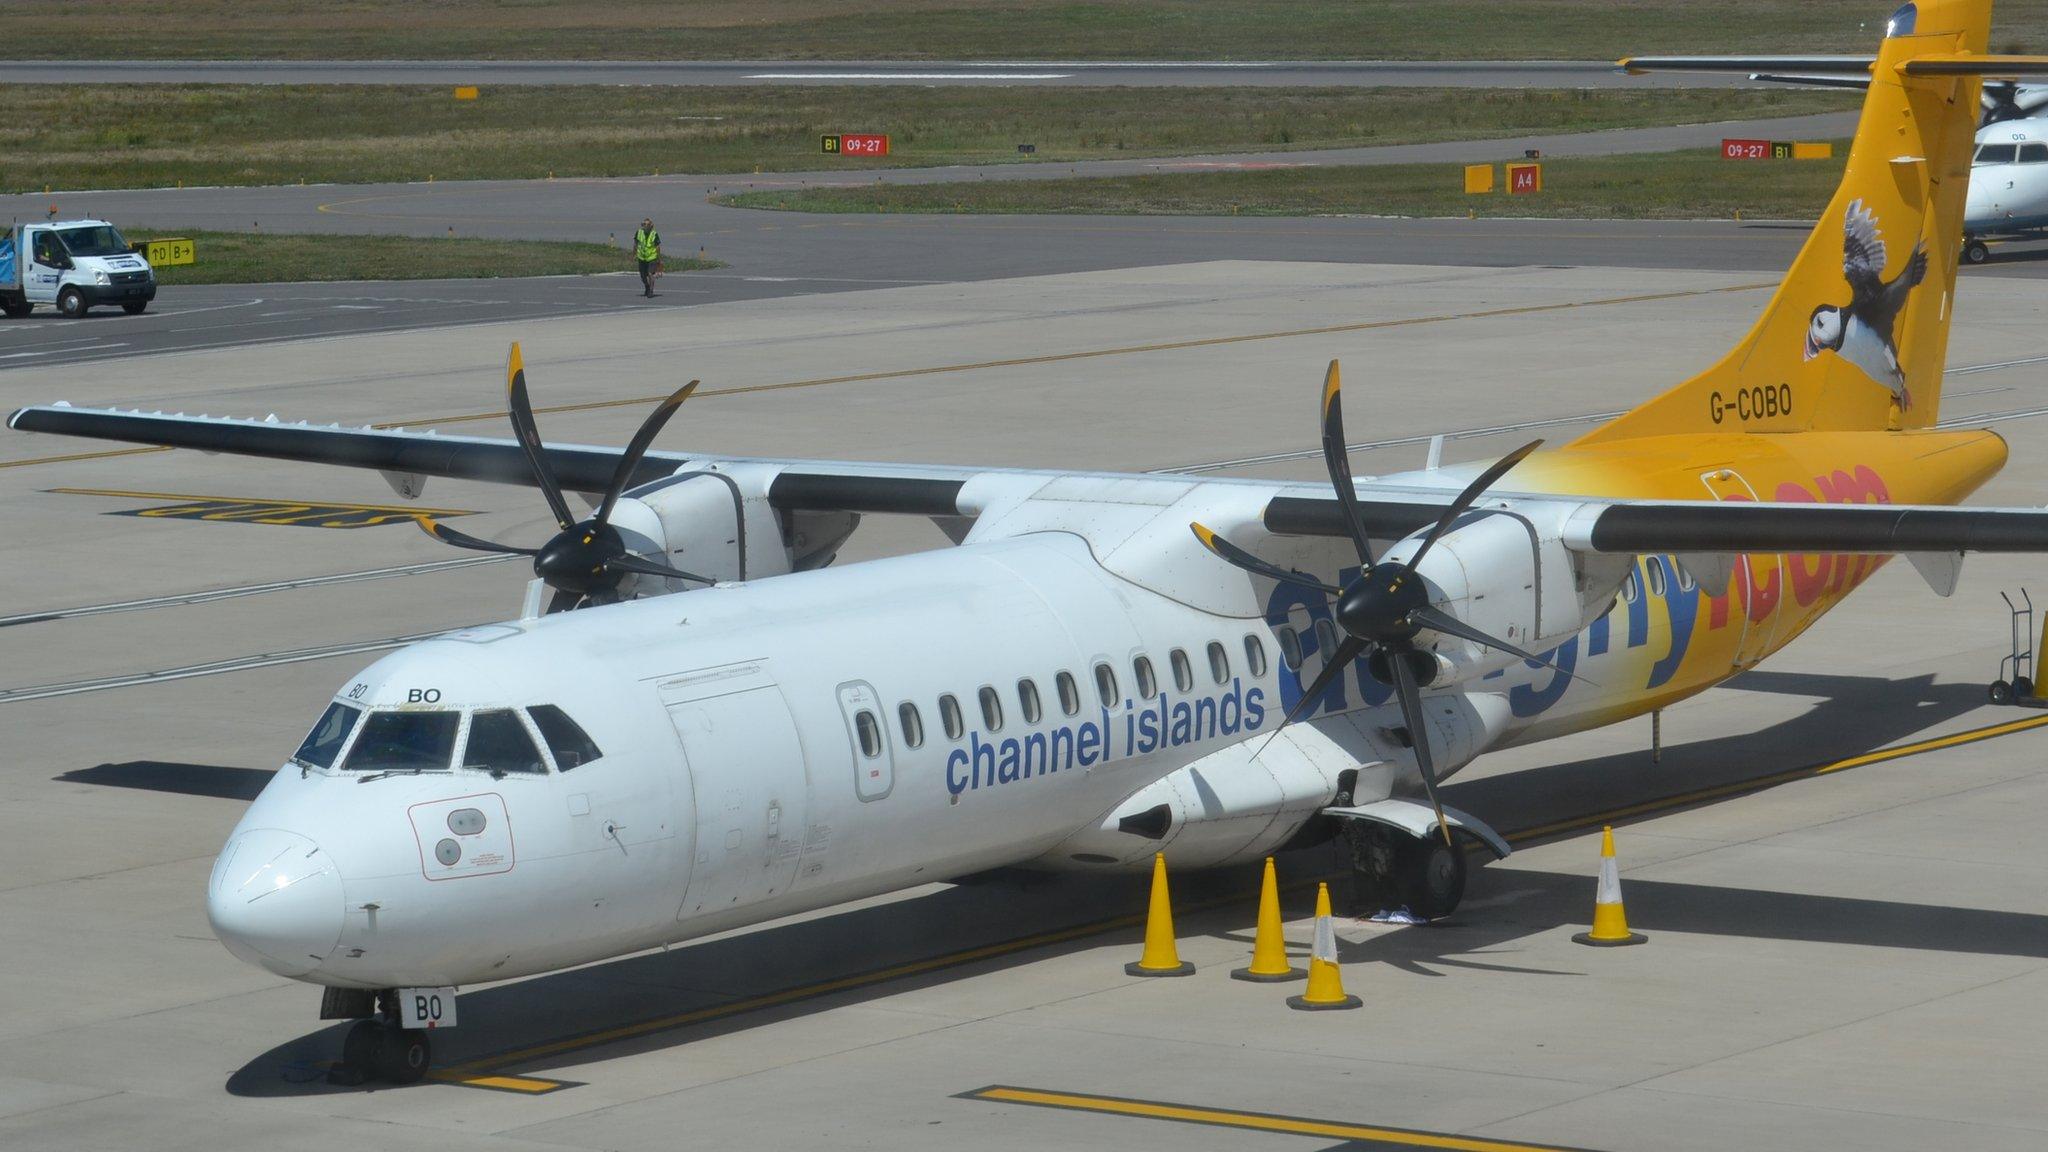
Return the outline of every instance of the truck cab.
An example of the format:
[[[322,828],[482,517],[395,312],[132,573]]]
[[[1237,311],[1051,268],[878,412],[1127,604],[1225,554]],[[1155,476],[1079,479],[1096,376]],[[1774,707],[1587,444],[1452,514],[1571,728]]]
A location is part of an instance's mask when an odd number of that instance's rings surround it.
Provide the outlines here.
[[[131,315],[143,312],[157,293],[153,270],[112,224],[102,220],[84,219],[20,225],[0,240],[0,311],[9,317],[27,316],[36,305],[53,305],[66,317],[79,318],[95,305],[118,305]]]

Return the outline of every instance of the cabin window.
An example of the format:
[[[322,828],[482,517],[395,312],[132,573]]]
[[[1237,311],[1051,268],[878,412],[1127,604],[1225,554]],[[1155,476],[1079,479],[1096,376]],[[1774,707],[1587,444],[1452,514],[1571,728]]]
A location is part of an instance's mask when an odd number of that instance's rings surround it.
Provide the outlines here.
[[[1292,626],[1283,626],[1278,629],[1278,637],[1285,665],[1292,670],[1298,670],[1301,666],[1303,658],[1299,638]]]
[[[1003,720],[1000,697],[992,686],[983,686],[979,692],[979,701],[985,729],[992,733],[1001,730]]]
[[[898,716],[904,742],[907,748],[914,749],[921,747],[924,738],[921,718],[918,708],[913,702],[905,701],[899,705]]]
[[[1636,569],[1632,567],[1624,579],[1621,589],[1621,596],[1624,602],[1632,604],[1637,602],[1640,597],[1640,590]]]
[[[1666,592],[1664,569],[1662,562],[1653,558],[1645,563],[1646,585],[1650,595],[1654,597],[1662,597]]]
[[[1228,681],[1230,677],[1229,660],[1227,650],[1222,643],[1212,641],[1207,646],[1206,653],[1212,678],[1216,684],[1222,684]]]
[[[864,709],[857,712],[855,716],[855,727],[861,755],[865,758],[872,759],[880,756],[882,741],[879,724],[874,714]]]
[[[1192,691],[1194,680],[1190,659],[1184,650],[1176,648],[1170,653],[1170,662],[1177,691],[1185,693]]]
[[[939,707],[944,729],[949,740],[959,740],[964,732],[964,725],[962,713],[956,698],[949,693],[939,697]]]
[[[553,757],[558,770],[566,771],[599,759],[602,753],[582,728],[559,707],[552,705],[539,705],[528,708],[528,713],[539,730]]]
[[[1106,662],[1095,665],[1095,679],[1101,704],[1105,708],[1114,707],[1120,698],[1113,668]]]
[[[2036,143],[2024,143],[2019,148],[2018,163],[2048,163],[2048,143]]]
[[[361,715],[360,710],[338,702],[331,703],[290,759],[303,766],[329,770]]]
[[[460,713],[452,711],[399,711],[395,712],[374,712],[369,715],[344,764],[345,770],[364,772],[401,772],[444,771],[449,770],[460,720]]]
[[[1024,721],[1028,724],[1037,724],[1041,718],[1042,712],[1039,694],[1032,679],[1026,678],[1018,682],[1017,689]]]
[[[546,768],[525,726],[511,709],[477,711],[472,717],[462,760],[463,768],[489,771],[495,775],[514,774],[545,775]]]
[[[1319,652],[1325,661],[1333,659],[1336,653],[1337,643],[1334,625],[1327,619],[1317,620],[1314,626]]]
[[[1138,692],[1141,699],[1150,699],[1158,693],[1154,670],[1149,658],[1141,655],[1134,659],[1133,668]]]
[[[1979,148],[1975,157],[1975,164],[2007,164],[2015,162],[2017,144],[1986,144]]]
[[[1262,641],[1257,635],[1247,634],[1244,639],[1248,670],[1250,675],[1255,678],[1262,678],[1267,672],[1267,661]],[[1219,684],[1223,681],[1219,676]]]
[[[1697,582],[1690,570],[1684,563],[1680,562],[1676,566],[1678,585],[1681,591],[1689,593],[1695,589]]]
[[[1065,715],[1072,716],[1079,712],[1081,705],[1080,695],[1074,677],[1066,671],[1061,671],[1056,676],[1056,686],[1062,710]]]

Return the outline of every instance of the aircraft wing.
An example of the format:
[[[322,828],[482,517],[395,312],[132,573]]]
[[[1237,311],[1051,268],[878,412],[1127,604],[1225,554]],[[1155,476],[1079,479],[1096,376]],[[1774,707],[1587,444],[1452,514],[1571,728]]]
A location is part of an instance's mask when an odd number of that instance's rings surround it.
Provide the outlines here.
[[[1565,518],[1564,544],[1576,551],[1611,554],[1832,552],[1881,554],[1935,552],[2048,552],[2048,509],[1747,502],[1613,501],[1532,494],[1506,497],[1517,502],[1576,505]],[[533,486],[532,474],[517,441],[401,429],[327,425],[77,407],[62,404],[19,409],[7,421],[12,429],[416,475]],[[771,505],[786,511],[833,511],[950,517],[974,514],[960,500],[968,482],[1001,469],[821,461],[763,461],[776,471],[767,488]],[[1269,499],[1262,514],[1266,530],[1277,535],[1347,537],[1341,507],[1332,497],[1282,494]],[[1433,522],[1451,497],[1420,491],[1391,498],[1368,490],[1361,493],[1361,511],[1371,535],[1397,539]],[[608,485],[622,450],[608,447],[549,444],[542,448],[564,488],[598,494]],[[697,461],[735,463],[732,458],[649,451],[632,480],[636,486],[671,475]]]
[[[1887,554],[1947,552],[2048,552],[2048,509],[1872,504],[1855,505],[1781,502],[1585,501],[1564,520],[1563,543],[1573,551],[1612,554],[1719,554],[1820,553]],[[1284,497],[1272,499],[1265,511],[1265,527],[1274,534],[1345,537],[1342,512],[1335,499]],[[1564,501],[1574,498],[1502,495],[1513,502]]]
[[[536,486],[529,464],[517,440],[453,435],[391,427],[358,427],[78,407],[57,404],[19,409],[7,419],[11,429],[282,460],[372,469],[385,473]],[[925,467],[789,462],[770,484],[770,503],[785,510],[822,510],[959,516],[956,500],[963,482],[980,470]],[[595,495],[606,491],[623,450],[611,447],[547,444],[542,449],[563,488]],[[643,457],[628,487],[668,477],[704,456],[651,451]]]
[[[1859,77],[1866,82],[1876,58],[1866,55],[1747,56],[1696,56],[1641,56],[1624,58],[1616,63],[1617,70],[1633,75],[1651,72],[1754,73],[1801,76]]]

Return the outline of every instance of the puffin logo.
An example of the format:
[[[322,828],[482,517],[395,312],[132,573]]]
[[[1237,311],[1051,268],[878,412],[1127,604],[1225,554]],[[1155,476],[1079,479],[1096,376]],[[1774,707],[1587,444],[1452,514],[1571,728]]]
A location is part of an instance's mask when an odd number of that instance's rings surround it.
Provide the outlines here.
[[[1849,204],[1844,216],[1844,275],[1851,292],[1846,306],[1823,304],[1813,310],[1805,339],[1804,359],[1811,361],[1824,350],[1831,350],[1895,393],[1902,411],[1911,409],[1912,400],[1899,365],[1893,327],[1911,292],[1924,279],[1928,262],[1923,242],[1916,245],[1902,272],[1888,283],[1882,277],[1888,254],[1875,217],[1859,198]]]

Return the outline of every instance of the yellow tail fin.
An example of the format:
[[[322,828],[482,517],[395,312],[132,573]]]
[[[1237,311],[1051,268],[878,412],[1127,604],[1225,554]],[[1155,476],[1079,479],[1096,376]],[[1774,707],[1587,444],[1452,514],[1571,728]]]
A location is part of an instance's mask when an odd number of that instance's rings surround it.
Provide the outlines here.
[[[1918,0],[1897,10],[1877,55],[1843,180],[1759,321],[1723,359],[1701,374],[1579,439],[1581,444],[1678,433],[1912,429],[1932,426],[1937,417],[1982,75],[2038,70],[2043,60],[1986,56],[1991,0]]]

